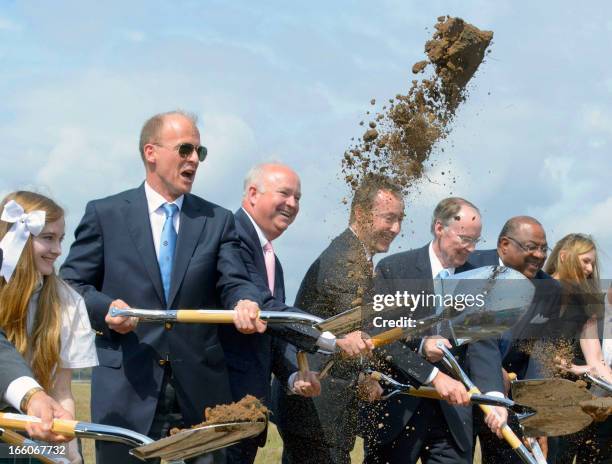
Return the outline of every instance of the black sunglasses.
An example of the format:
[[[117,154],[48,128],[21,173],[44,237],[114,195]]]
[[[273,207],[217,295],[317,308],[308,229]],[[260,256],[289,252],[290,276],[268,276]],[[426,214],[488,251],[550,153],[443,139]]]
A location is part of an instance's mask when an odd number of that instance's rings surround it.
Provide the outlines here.
[[[202,162],[206,159],[207,155],[207,147],[200,145],[201,146],[196,146],[190,143],[183,143],[173,148],[178,151],[179,157],[186,158],[190,156],[193,152],[195,150],[198,156],[199,161]],[[163,145],[154,143],[154,145],[160,146],[165,148],[169,148]]]

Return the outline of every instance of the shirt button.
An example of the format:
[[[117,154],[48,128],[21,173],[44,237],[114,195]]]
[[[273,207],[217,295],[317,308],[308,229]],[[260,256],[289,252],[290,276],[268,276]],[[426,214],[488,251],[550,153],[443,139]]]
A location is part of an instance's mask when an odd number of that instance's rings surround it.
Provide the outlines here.
[[[168,330],[172,329],[173,325],[171,322],[165,322],[164,326],[166,330]]]
[[[165,359],[160,359],[158,362],[160,366],[165,366],[167,362]]]

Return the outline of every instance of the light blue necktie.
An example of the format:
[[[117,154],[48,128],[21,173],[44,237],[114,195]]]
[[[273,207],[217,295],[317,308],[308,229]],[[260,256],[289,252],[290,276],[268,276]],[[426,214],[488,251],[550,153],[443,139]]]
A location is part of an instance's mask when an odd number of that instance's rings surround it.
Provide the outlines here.
[[[166,216],[162,231],[158,259],[166,303],[168,306],[174,254],[176,244],[177,234],[173,224],[173,217],[178,210],[178,206],[175,204],[164,203],[162,207]]]
[[[448,269],[442,269],[436,276],[434,279],[434,290],[437,295],[441,295],[444,300],[444,292],[442,280],[449,278],[451,274]],[[437,324],[436,329],[436,333],[443,335],[443,333],[448,331],[449,325],[446,320]],[[443,310],[443,305],[436,306],[436,314],[440,314]]]

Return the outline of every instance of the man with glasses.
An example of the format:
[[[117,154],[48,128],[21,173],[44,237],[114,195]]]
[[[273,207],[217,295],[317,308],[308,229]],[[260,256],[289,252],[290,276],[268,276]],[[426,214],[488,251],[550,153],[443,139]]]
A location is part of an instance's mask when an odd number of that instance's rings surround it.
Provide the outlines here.
[[[100,365],[94,369],[92,380],[92,418],[94,422],[125,427],[157,439],[166,436],[171,427],[187,427],[201,422],[205,407],[232,401],[223,351],[217,336],[217,326],[210,324],[138,324],[136,319],[110,315],[110,307],[157,309],[223,307],[236,310],[234,324],[241,333],[264,332],[265,324],[257,319],[261,292],[250,282],[239,252],[240,244],[231,212],[190,193],[200,164],[206,156],[206,149],[201,144],[195,116],[176,111],[155,115],[143,125],[139,147],[145,170],[145,180],[141,187],[88,203],[84,216],[75,233],[75,240],[60,274],[84,296],[93,328],[97,331],[96,344]],[[120,444],[96,442],[97,463],[127,464],[141,462],[129,456],[129,447]],[[196,463],[225,462],[224,452],[215,452],[196,458]]]
[[[516,325],[499,340],[499,354],[502,360],[505,388],[507,394],[509,385],[508,372],[516,373],[519,379],[539,377],[541,370],[538,361],[530,356],[530,347],[537,338],[546,334],[546,327],[558,314],[561,294],[559,284],[542,270],[549,250],[545,232],[542,225],[535,218],[527,216],[519,216],[509,219],[503,226],[497,241],[497,249],[476,251],[469,258],[468,265],[475,267],[491,265],[500,265],[510,267],[532,280],[536,289],[532,303],[526,313]],[[501,446],[482,424],[481,416],[477,413],[475,424],[481,445],[483,463],[520,463],[518,457],[507,447]]]
[[[371,464],[415,464],[420,457],[422,463],[460,463],[467,464],[472,462],[472,418],[467,391],[463,384],[441,371],[440,364],[442,353],[436,344],[441,341],[452,350],[459,361],[470,374],[475,384],[484,392],[500,394],[503,388],[496,340],[486,340],[455,348],[447,338],[434,334],[421,340],[403,340],[404,354],[394,349],[392,362],[395,368],[402,356],[413,358],[417,350],[427,359],[414,366],[411,377],[406,378],[400,370],[395,370],[392,375],[400,381],[418,385],[432,385],[447,402],[411,397],[402,395],[381,403],[376,416],[369,420],[374,426],[366,438],[366,463]],[[481,220],[479,209],[464,198],[452,197],[441,201],[435,208],[431,224],[432,241],[423,247],[389,256],[378,264],[374,293],[392,295],[399,291],[414,294],[434,294],[441,280],[455,273],[455,269],[465,264],[480,238]],[[411,309],[413,319],[419,319],[432,315],[436,308],[426,305]],[[491,415],[489,422],[496,433],[507,416],[505,409],[496,408],[498,416]]]

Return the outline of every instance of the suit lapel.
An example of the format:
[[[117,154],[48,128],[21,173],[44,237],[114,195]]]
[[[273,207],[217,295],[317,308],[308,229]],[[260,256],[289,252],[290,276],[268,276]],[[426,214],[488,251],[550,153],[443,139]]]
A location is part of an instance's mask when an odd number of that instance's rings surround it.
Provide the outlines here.
[[[169,302],[166,307],[171,308],[188,266],[189,262],[204,228],[206,218],[203,214],[199,214],[199,209],[190,194],[186,194],[184,200],[180,215],[180,224],[174,258],[171,281]]]
[[[139,253],[143,264],[153,284],[160,301],[163,305],[164,299],[164,295],[158,261],[156,256],[152,234],[147,202],[143,183],[125,202],[123,214],[127,224],[128,230],[135,247]]]
[[[284,277],[283,269],[279,260],[276,256],[275,258],[275,280],[274,297],[278,300],[284,302],[285,300]]]

